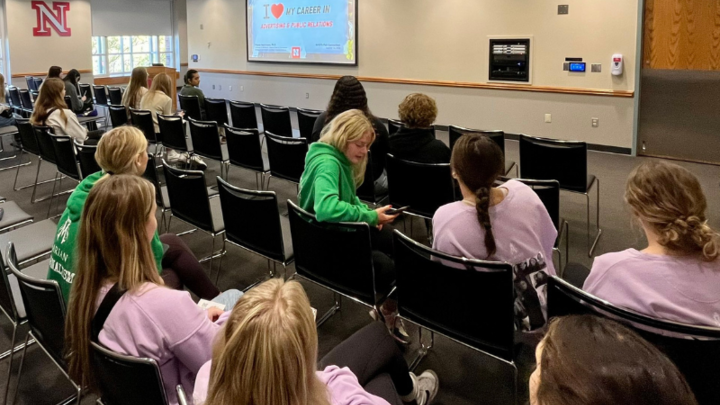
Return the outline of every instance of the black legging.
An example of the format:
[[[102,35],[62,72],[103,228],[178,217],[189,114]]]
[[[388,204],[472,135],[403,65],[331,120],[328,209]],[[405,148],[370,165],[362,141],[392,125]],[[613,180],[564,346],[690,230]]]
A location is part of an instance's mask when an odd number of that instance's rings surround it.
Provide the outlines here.
[[[384,399],[392,405],[403,405],[400,396],[409,395],[413,390],[413,383],[409,373],[408,366],[402,354],[394,340],[389,334],[383,323],[374,322],[360,330],[341,343],[326,355],[320,362],[320,367],[323,369],[328,366],[348,367],[357,378],[360,385],[368,392]]]
[[[375,227],[371,227],[371,242],[373,250],[372,255],[373,263],[375,271],[375,280],[377,292],[383,295],[389,293],[395,283],[396,275],[393,258],[393,240],[392,238],[393,228],[386,224],[381,231]]]
[[[216,286],[212,283],[199,262],[187,245],[176,234],[164,234],[160,236],[161,242],[169,246],[162,259],[162,265],[163,269],[161,275],[168,287],[180,290],[186,286],[189,290],[202,299],[210,300],[218,296],[220,292]]]

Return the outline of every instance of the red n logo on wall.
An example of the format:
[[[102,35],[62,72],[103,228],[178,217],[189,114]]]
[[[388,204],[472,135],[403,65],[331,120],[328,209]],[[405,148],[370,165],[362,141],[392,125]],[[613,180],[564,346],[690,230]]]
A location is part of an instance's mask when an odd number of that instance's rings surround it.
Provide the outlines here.
[[[68,27],[67,18],[67,13],[70,9],[70,2],[52,2],[52,11],[46,2],[42,1],[32,1],[31,6],[36,11],[37,19],[37,26],[33,30],[33,36],[51,36],[51,28],[54,29],[59,36],[71,36],[71,28]]]

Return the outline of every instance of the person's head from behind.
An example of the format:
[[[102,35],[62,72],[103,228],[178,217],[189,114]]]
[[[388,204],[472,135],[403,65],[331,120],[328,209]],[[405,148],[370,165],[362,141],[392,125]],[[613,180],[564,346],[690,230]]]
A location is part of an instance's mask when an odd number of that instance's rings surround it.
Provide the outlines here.
[[[62,68],[58,66],[51,66],[48,71],[48,73],[46,79],[55,78],[59,78],[62,73]]]
[[[486,136],[478,134],[465,134],[459,138],[452,151],[451,161],[452,175],[468,193],[476,197],[475,204],[479,223],[485,230],[485,245],[489,258],[497,251],[490,221],[489,211],[491,196],[491,190],[495,182],[504,171],[504,157],[502,151],[496,143]]]
[[[131,126],[120,126],[104,134],[98,143],[95,158],[98,164],[105,173],[113,175],[127,174],[140,176],[145,172],[148,160],[147,149],[147,141],[143,134],[138,128]]]
[[[673,255],[697,255],[706,261],[714,261],[720,254],[720,243],[717,233],[707,225],[706,211],[707,202],[699,181],[690,171],[676,164],[651,159],[637,167],[630,175],[626,184],[625,199],[633,214],[645,229],[657,236],[657,242]]]
[[[429,128],[434,123],[438,113],[437,105],[434,99],[422,93],[409,94],[400,104],[398,110],[399,117],[403,124],[409,128]]]
[[[153,78],[152,81],[151,87],[149,91],[154,93],[155,92],[161,92],[168,96],[170,95],[173,84],[170,76],[164,73],[160,73]]]
[[[697,405],[695,397],[684,378],[673,363],[661,352],[634,332],[614,321],[589,315],[574,316],[556,319],[551,323],[548,333],[538,346],[536,352],[537,368],[530,378],[530,405],[611,405],[622,404],[645,405]]]
[[[63,80],[77,86],[80,81],[81,77],[79,71],[75,69],[71,69],[66,75]]]
[[[186,72],[184,79],[185,84],[196,87],[198,87],[200,83],[200,76],[197,70],[193,69],[191,69]]]
[[[107,283],[119,283],[119,288],[133,291],[146,282],[164,285],[158,273],[150,242],[156,233],[157,222],[155,216],[155,191],[153,185],[141,177],[132,175],[119,175],[108,177],[97,182],[90,191],[84,205],[80,222],[76,250],[76,274],[72,285],[66,322],[66,349],[69,354],[69,370],[74,379],[94,386],[93,375],[91,371],[90,336],[91,323],[94,316],[99,291]]]
[[[364,88],[358,79],[353,76],[343,76],[337,81],[327,108],[326,124],[330,122],[338,115],[346,111],[353,109],[361,110],[369,119],[372,116],[368,106],[367,96]]]
[[[148,73],[145,67],[135,67],[132,72],[130,81],[125,92],[123,93],[122,104],[127,107],[136,107],[139,103],[140,96],[139,92],[142,87],[147,89]]]
[[[375,133],[372,125],[370,121],[361,110],[348,110],[335,117],[330,123],[323,128],[319,141],[323,143],[331,145],[343,153],[352,164],[355,183],[357,187],[363,182],[367,160],[368,151],[375,138]]]
[[[59,110],[63,119],[68,122],[63,110],[68,108],[64,98],[66,92],[64,82],[58,78],[52,78],[44,81],[42,88],[36,100],[33,113],[31,117],[31,123],[34,125],[43,125],[52,110]]]
[[[234,405],[239,404],[272,405],[280,404],[293,405],[329,405],[329,397],[326,389],[316,376],[317,350],[318,346],[316,325],[309,301],[302,286],[296,281],[285,282],[281,279],[272,279],[246,292],[236,304],[224,328],[218,336],[213,355],[209,390],[206,405]]]

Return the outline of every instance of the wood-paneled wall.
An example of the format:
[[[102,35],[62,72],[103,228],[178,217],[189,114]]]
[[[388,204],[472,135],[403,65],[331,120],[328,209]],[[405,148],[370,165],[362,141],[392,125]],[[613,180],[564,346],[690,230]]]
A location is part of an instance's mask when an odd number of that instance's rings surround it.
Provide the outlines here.
[[[643,68],[663,69],[720,70],[720,0],[646,0],[644,19]]]

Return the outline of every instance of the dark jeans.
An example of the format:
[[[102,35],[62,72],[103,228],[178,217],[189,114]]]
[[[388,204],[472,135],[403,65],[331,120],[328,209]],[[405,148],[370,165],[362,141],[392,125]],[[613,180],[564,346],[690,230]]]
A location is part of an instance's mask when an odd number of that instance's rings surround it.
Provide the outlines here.
[[[186,286],[189,290],[202,299],[211,300],[219,295],[220,291],[210,280],[205,271],[192,252],[182,240],[177,236],[173,234],[164,234],[160,236],[161,242],[169,246],[162,259],[162,265],[163,269],[161,275],[168,287],[181,290]]]
[[[371,242],[373,250],[373,263],[375,271],[375,279],[377,292],[383,294],[388,293],[395,284],[396,276],[393,258],[393,228],[386,224],[381,231],[374,227],[371,227]]]
[[[406,361],[394,340],[389,334],[383,323],[375,322],[361,329],[336,347],[319,362],[322,369],[328,366],[348,367],[356,376],[361,386],[368,392],[384,399],[392,405],[403,405],[400,397],[410,394],[413,389],[413,384]]]

